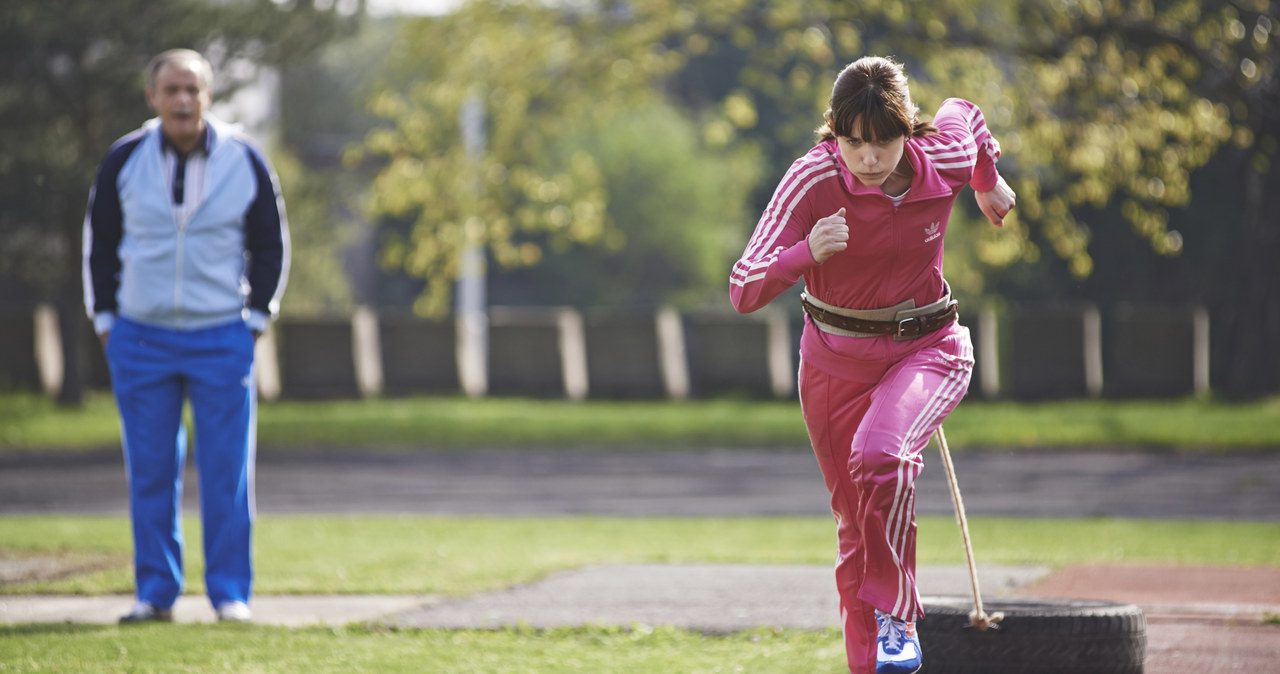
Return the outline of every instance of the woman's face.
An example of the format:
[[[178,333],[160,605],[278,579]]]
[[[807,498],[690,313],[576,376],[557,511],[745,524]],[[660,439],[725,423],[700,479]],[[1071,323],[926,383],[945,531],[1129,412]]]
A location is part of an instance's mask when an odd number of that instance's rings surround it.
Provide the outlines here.
[[[906,136],[898,136],[890,139],[864,138],[859,137],[862,126],[859,118],[855,120],[851,127],[855,130],[851,136],[838,138],[839,150],[846,165],[859,181],[871,187],[880,187],[896,168],[903,157]]]

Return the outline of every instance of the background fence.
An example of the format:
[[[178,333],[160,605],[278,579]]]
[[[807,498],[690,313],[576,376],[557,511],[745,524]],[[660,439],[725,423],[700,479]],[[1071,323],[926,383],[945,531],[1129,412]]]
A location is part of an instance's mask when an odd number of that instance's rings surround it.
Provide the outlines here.
[[[362,309],[349,317],[281,318],[258,343],[258,384],[262,398],[309,399],[464,394],[463,381],[481,382],[470,394],[578,399],[673,399],[718,397],[781,398],[795,397],[795,372],[802,316],[773,307],[745,316],[730,312],[682,314],[670,309],[647,312],[582,311],[561,307],[491,307],[487,314],[487,358],[479,363],[460,357],[463,334],[456,319],[432,320]],[[1179,397],[1210,392],[1209,315],[1202,307],[1119,305],[1105,315],[1092,304],[1041,304],[964,312],[960,321],[972,330],[977,362],[969,395],[986,398],[1043,399],[1091,397]],[[0,389],[54,391],[62,380],[61,339],[52,309],[38,306],[35,310],[0,313]],[[109,372],[88,324],[82,334],[71,336],[84,351],[89,388],[109,389]]]

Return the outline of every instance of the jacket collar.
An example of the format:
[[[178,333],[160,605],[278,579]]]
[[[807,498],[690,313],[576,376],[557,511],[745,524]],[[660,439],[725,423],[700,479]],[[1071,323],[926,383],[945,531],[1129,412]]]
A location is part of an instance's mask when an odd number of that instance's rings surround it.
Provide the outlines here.
[[[205,130],[201,144],[193,152],[203,151],[206,155],[211,155],[215,149],[229,132],[231,128],[227,124],[211,114],[206,112],[204,116]],[[151,119],[144,123],[143,127],[155,136],[160,146],[162,152],[174,147],[163,133],[160,118]]]
[[[205,127],[200,140],[197,144],[187,155],[201,153],[208,155],[210,150],[212,133],[210,125],[206,122]],[[161,150],[166,152],[170,150],[177,154],[181,154],[174,143],[161,130],[160,135]]]

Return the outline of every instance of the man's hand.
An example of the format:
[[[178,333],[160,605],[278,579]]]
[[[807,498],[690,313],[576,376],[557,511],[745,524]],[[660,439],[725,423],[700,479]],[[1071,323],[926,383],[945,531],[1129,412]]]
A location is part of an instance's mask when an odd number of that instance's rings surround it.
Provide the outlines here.
[[[818,220],[811,231],[807,239],[812,258],[820,265],[835,254],[848,248],[849,230],[845,218],[845,208],[840,208],[836,213]]]
[[[109,339],[110,329],[101,333],[99,337],[102,347],[105,351]]]
[[[975,192],[975,198],[981,211],[995,225],[1000,227],[1003,223],[1003,218],[1014,208],[1016,200],[1016,194],[1001,175],[994,189],[984,192]]]

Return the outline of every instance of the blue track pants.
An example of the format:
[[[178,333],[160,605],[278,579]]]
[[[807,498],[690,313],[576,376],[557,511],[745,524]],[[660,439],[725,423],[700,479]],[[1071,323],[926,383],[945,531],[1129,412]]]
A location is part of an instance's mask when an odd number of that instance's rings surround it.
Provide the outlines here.
[[[202,522],[207,594],[215,607],[229,601],[249,601],[252,579],[251,532],[254,515],[253,470],[256,448],[256,392],[253,373],[254,338],[242,321],[206,329],[180,331],[141,324],[118,318],[109,336],[106,353],[121,420],[135,554],[135,579],[138,598],[160,608],[171,607],[183,590],[182,476],[187,452],[186,433],[182,419],[184,399],[191,403]]]

